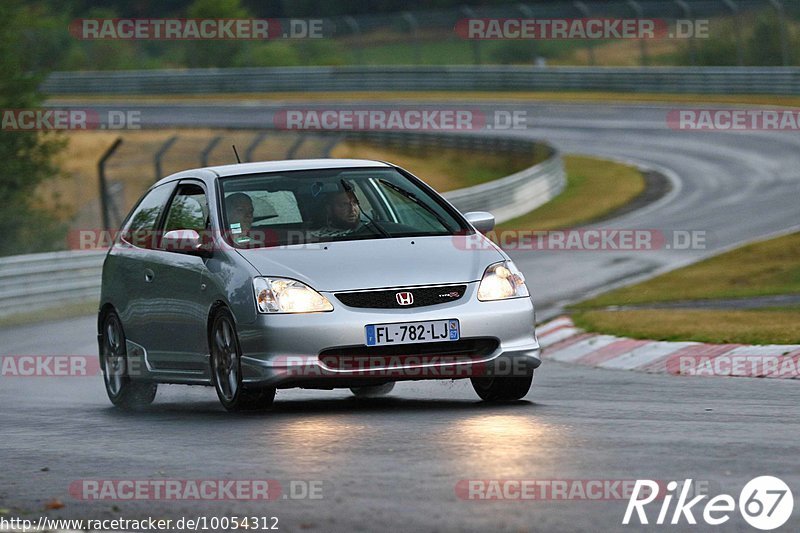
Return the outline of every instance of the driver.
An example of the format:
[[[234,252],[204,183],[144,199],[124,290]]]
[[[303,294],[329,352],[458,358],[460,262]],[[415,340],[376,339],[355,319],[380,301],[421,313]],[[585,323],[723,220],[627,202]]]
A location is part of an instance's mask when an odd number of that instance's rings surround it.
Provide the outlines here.
[[[326,216],[324,225],[320,228],[311,231],[311,235],[315,237],[335,237],[348,235],[357,231],[362,227],[361,212],[359,204],[353,191],[343,191],[345,190],[331,194],[327,199],[324,207]]]

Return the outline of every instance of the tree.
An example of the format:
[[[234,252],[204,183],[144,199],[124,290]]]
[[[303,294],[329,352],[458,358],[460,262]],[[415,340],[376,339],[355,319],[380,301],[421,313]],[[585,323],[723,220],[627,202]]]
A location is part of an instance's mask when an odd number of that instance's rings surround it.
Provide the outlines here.
[[[56,243],[63,242],[64,232],[56,214],[47,211],[39,205],[37,193],[41,184],[60,175],[53,158],[65,144],[53,134],[30,131],[0,131],[0,200],[4,206],[0,210],[0,255],[7,255],[52,249]],[[7,112],[11,110],[38,108],[43,102],[37,88],[43,75],[31,70],[32,64],[31,57],[25,49],[23,32],[33,24],[19,0],[3,0],[0,4],[0,73],[0,110]]]
[[[243,49],[243,41],[232,41],[226,42],[221,40],[208,42],[198,41],[190,41],[185,44],[186,52],[186,64],[190,67],[220,67],[231,66]],[[195,0],[188,9],[187,14],[188,18],[197,19],[245,19],[251,17],[250,13],[240,5],[239,0]]]

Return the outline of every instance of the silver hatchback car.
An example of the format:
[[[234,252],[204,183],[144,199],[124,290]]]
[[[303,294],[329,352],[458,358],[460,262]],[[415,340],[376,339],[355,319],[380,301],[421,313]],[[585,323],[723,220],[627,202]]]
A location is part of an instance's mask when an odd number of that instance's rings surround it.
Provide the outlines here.
[[[261,409],[271,405],[277,388],[350,388],[358,397],[385,394],[400,380],[470,378],[478,396],[487,401],[518,400],[527,394],[541,356],[534,328],[534,308],[523,276],[506,254],[481,233],[492,229],[495,219],[485,211],[461,214],[422,180],[391,164],[367,160],[319,159],[230,165],[183,171],[163,179],[150,188],[128,216],[105,259],[98,322],[98,339],[107,395],[116,406],[131,407],[152,403],[159,383],[213,385],[223,406],[229,410]]]

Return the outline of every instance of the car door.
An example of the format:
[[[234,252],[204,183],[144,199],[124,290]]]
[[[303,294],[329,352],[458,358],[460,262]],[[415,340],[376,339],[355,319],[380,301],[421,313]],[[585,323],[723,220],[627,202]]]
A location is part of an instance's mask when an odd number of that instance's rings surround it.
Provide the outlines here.
[[[163,237],[167,232],[177,230],[194,230],[202,235],[206,232],[209,222],[208,196],[202,182],[194,180],[182,180],[178,185],[169,203],[159,231],[160,239],[153,253],[152,268],[153,274],[150,286],[152,297],[152,311],[149,319],[151,327],[148,362],[153,370],[194,374],[201,374],[207,370],[207,359],[206,324],[209,305],[204,277],[207,272],[206,265],[207,259],[178,250],[169,250],[164,248]]]
[[[175,183],[167,183],[154,188],[145,195],[131,213],[123,227],[118,240],[107,257],[103,272],[104,301],[110,301],[120,315],[127,340],[137,344],[149,350],[149,341],[152,291],[151,286],[157,229],[167,204],[175,187]]]

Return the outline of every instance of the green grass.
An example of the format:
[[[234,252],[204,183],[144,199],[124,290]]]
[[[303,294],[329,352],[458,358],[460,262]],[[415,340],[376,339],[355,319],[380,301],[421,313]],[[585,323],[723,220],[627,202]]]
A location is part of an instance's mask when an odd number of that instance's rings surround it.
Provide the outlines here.
[[[567,185],[561,194],[543,206],[522,216],[506,222],[498,226],[499,230],[522,229],[551,230],[577,226],[598,219],[620,208],[644,191],[645,185],[644,179],[640,171],[634,167],[619,163],[585,156],[567,155],[564,160],[567,177]]]
[[[770,344],[800,344],[800,307],[792,306],[750,310],[680,309],[659,309],[609,310],[609,306],[642,305],[658,302],[735,298],[800,293],[800,232],[748,245],[633,286],[621,288],[577,304],[572,309],[574,322],[588,331],[599,332],[629,337],[659,340],[686,340],[717,343]]]
[[[581,309],[605,307],[615,305],[626,305],[673,301],[730,298],[800,293],[800,232],[748,245],[636,285],[621,288],[580,303],[576,307]]]
[[[96,314],[99,306],[97,301],[86,301],[72,304],[62,305],[60,307],[16,314],[0,318],[0,328],[20,326],[50,321],[67,319]]]
[[[673,341],[693,341],[713,343],[772,344],[800,344],[800,309],[795,307],[782,309],[742,310],[667,310],[661,309],[614,311],[591,310],[574,313],[572,318],[578,326],[588,331],[642,339]]]

